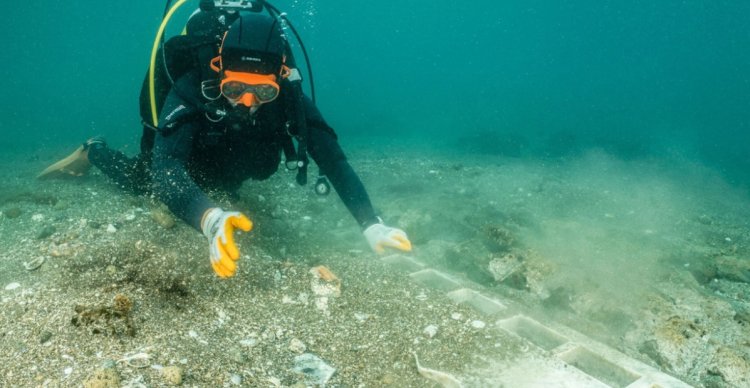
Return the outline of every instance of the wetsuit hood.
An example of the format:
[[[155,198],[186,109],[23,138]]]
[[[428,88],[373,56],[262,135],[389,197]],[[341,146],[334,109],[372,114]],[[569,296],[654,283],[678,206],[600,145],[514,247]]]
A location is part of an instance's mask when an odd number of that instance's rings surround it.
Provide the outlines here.
[[[285,35],[278,20],[265,14],[253,13],[242,13],[239,18],[232,23],[223,40],[220,53],[222,70],[260,74],[279,74],[284,60],[284,54],[287,47],[287,43]]]

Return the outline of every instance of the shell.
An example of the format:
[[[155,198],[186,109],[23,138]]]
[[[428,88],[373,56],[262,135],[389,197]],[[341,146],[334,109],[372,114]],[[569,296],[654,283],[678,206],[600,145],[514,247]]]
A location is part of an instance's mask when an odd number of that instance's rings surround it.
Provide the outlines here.
[[[45,260],[46,260],[44,256],[40,256],[28,262],[24,262],[23,265],[25,269],[25,270],[30,271],[35,270],[39,268],[44,264]]]
[[[461,388],[463,387],[460,381],[453,376],[444,372],[439,371],[423,367],[420,365],[416,352],[413,353],[415,360],[416,366],[419,373],[424,377],[428,379],[436,382],[440,384],[444,388]]]

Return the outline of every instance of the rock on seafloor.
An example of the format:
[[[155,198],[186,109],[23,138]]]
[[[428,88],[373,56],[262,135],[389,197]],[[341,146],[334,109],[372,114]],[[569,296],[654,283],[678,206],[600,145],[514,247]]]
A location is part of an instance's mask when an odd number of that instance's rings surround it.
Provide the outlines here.
[[[120,380],[119,376],[117,372],[114,368],[102,368],[95,371],[84,381],[83,386],[85,388],[116,388],[120,387]]]
[[[166,366],[161,369],[161,374],[165,382],[169,385],[180,385],[182,382],[182,377],[183,373],[182,368],[175,366]]]

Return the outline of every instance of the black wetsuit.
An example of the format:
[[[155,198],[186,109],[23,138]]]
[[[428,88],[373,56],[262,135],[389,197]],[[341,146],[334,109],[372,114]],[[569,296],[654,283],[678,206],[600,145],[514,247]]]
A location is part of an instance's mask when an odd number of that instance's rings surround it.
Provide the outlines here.
[[[248,179],[263,180],[275,173],[281,161],[282,143],[287,140],[284,89],[277,99],[261,106],[251,117],[246,107],[229,108],[227,116],[217,123],[211,122],[203,110],[188,102],[201,99],[197,74],[188,73],[177,81],[177,87],[170,92],[163,107],[152,152],[144,152],[135,159],[128,159],[123,154],[104,147],[91,146],[88,156],[92,163],[123,188],[140,194],[150,190],[180,218],[199,230],[201,217],[206,209],[217,206],[204,192],[215,189],[233,193]],[[347,161],[333,131],[310,100],[305,98],[307,124],[309,128],[308,152],[335,189],[344,203],[361,227],[366,227],[378,221],[364,186]],[[184,99],[186,92],[196,94]]]

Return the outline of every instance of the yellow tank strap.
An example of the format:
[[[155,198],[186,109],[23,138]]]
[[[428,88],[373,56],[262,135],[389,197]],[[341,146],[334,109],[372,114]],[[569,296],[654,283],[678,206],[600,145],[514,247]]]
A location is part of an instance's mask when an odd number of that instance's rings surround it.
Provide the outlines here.
[[[155,97],[155,76],[156,58],[160,42],[169,21],[173,15],[187,0],[179,0],[176,4],[172,6],[164,18],[159,28],[152,48],[149,70],[149,89],[152,118],[153,127],[158,127],[158,115]]]

